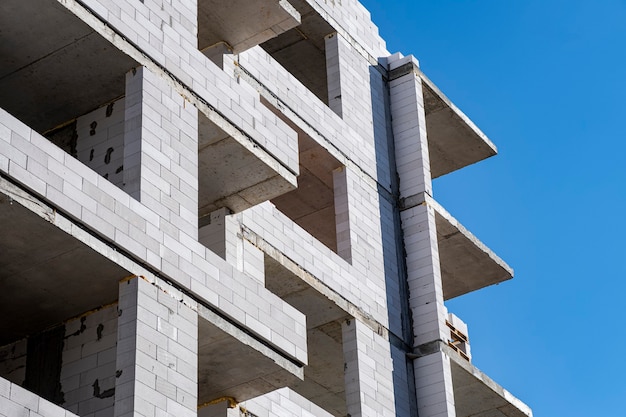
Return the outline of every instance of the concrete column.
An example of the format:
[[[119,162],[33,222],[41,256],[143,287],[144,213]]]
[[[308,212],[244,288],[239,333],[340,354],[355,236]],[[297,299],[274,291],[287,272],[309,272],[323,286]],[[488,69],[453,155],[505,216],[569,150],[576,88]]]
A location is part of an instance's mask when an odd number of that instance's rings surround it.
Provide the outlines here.
[[[393,383],[393,368],[389,343],[360,321],[353,319],[342,323],[342,330],[345,370],[345,386],[347,414],[352,417],[396,416]]]
[[[448,331],[446,325],[447,310],[444,304],[440,262],[434,209],[425,203],[425,195],[432,195],[432,186],[422,87],[422,83],[417,71],[418,66],[416,58],[395,55],[388,58],[389,72],[390,106],[395,147],[396,167],[399,178],[400,212],[406,257],[407,283],[413,328],[413,346],[416,352],[430,352],[413,360],[418,412],[420,417],[452,417],[456,416],[450,360],[440,349],[441,343],[446,343]]]
[[[396,160],[396,169],[400,179],[400,197],[408,197],[424,192],[432,196],[432,185],[423,98],[422,85],[421,80],[414,70],[417,66],[417,61],[410,55],[401,59],[397,59],[389,63],[389,79],[390,101]]]
[[[410,296],[409,303],[413,321],[414,346],[419,351],[421,346],[432,344],[438,345],[447,340],[448,331],[445,323],[447,310],[444,304],[440,265],[435,224],[435,213],[432,207],[422,204],[401,212],[402,227],[405,237],[405,243],[408,287]],[[437,349],[434,353],[414,359],[414,369],[418,410],[420,417],[452,417],[456,416],[451,373],[450,361],[446,354]]]
[[[174,415],[178,417],[193,417],[197,416],[198,330],[197,313],[162,290],[141,278],[136,277],[128,280],[121,281],[119,287],[117,358],[117,373],[115,395],[115,417],[140,417],[167,415]]]
[[[124,188],[131,196],[149,207],[160,215],[164,222],[161,228],[165,233],[176,240],[180,240],[180,233],[184,233],[196,241],[198,229],[198,113],[196,108],[189,103],[162,79],[144,67],[140,67],[130,71],[126,76],[125,128],[124,137]]]

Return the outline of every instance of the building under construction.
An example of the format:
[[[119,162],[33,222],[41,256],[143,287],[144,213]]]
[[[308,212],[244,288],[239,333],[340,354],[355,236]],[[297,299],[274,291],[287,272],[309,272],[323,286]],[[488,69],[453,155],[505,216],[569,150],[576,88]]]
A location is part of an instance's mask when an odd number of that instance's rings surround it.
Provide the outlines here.
[[[269,417],[406,417],[530,417],[530,409],[473,365],[466,324],[447,310],[445,301],[511,278],[513,270],[435,201],[431,180],[497,154],[494,144],[425,76],[414,56],[388,52],[366,9],[355,0],[4,0],[0,1],[0,355],[0,417]]]

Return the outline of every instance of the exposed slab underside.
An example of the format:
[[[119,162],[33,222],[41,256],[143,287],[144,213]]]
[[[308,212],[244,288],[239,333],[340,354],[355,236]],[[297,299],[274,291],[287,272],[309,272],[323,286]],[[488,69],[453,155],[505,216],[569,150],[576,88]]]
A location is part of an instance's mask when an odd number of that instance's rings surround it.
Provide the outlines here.
[[[124,94],[126,72],[138,64],[117,49],[55,1],[39,0],[3,0],[0,4],[0,99],[0,106],[40,133],[92,110]]]
[[[495,284],[505,281],[513,277],[513,270],[501,259],[472,234],[436,202],[432,201],[428,203],[434,206],[436,213],[436,223],[444,296],[446,300]]]
[[[237,140],[227,134],[201,113],[199,113],[199,216],[204,216],[219,208],[226,207],[235,213],[288,192],[295,189],[296,183],[295,176],[292,178],[281,175],[275,168],[256,155],[251,152]]]
[[[452,376],[454,391],[456,413],[457,417],[532,417],[532,412],[528,406],[500,386],[470,363],[460,357],[455,353],[450,351]]]
[[[325,37],[336,30],[304,0],[290,0],[301,15],[302,24],[262,44],[261,47],[320,99],[324,103],[328,104],[328,90],[325,47]]]
[[[287,0],[233,0],[226,2],[215,0],[198,0],[198,45],[201,50],[224,41],[232,48],[234,53],[238,53],[268,40],[300,24],[300,15]]]
[[[59,214],[43,205],[37,214],[25,207],[0,190],[0,288],[0,345],[21,338],[78,315],[96,307],[114,302],[118,297],[118,281],[131,274],[48,221]]]
[[[307,316],[307,339],[309,363],[304,372],[304,380],[293,383],[289,387],[299,394],[336,416],[343,417],[346,413],[343,347],[341,322],[349,317],[348,314],[313,288],[282,266],[275,260],[266,255],[265,263],[266,287]]]
[[[302,367],[293,363],[246,333],[228,323],[205,308],[201,308],[199,312],[198,389],[198,404],[201,405],[223,397],[233,397],[238,403],[267,393],[294,383],[302,378],[303,372]]]
[[[494,144],[472,123],[470,119],[457,108],[425,75],[421,74],[423,84],[424,106],[429,147],[429,152],[432,178],[436,178],[487,158],[498,153]]]

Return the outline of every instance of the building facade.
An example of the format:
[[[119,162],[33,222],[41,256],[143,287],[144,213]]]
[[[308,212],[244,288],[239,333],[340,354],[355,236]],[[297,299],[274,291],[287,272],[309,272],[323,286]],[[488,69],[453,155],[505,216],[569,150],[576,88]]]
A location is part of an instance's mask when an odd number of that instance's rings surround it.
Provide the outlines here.
[[[510,417],[533,416],[529,408],[472,365],[467,326],[447,309],[444,301],[511,278],[512,270],[434,200],[431,180],[496,154],[496,147],[422,72],[415,57],[389,53],[366,9],[354,0],[2,0],[0,8],[0,417],[150,417],[329,416]]]

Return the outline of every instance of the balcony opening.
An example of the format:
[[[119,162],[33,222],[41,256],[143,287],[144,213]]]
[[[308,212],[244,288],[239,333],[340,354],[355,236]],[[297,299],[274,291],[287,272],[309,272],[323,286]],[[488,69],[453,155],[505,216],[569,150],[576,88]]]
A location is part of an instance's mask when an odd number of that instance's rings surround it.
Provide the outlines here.
[[[201,220],[215,210],[226,207],[233,213],[236,213],[291,190],[295,187],[289,182],[271,165],[254,153],[253,147],[236,139],[211,120],[204,113],[199,112],[198,120],[199,150],[198,172],[199,186],[199,216]]]
[[[117,185],[121,185],[123,165],[124,101],[119,99],[125,95],[125,74],[138,64],[115,47],[57,2],[43,2],[31,0],[6,0],[0,8],[0,25],[3,29],[0,52],[0,106],[27,125]]]
[[[0,236],[0,280],[3,286],[0,299],[0,376],[76,414],[79,409],[88,408],[95,412],[109,408],[112,414],[113,397],[98,398],[94,393],[101,396],[115,386],[117,329],[117,315],[116,302],[119,296],[119,281],[128,276],[129,272],[107,257],[51,223],[55,211],[33,196],[16,198],[15,193],[7,194],[3,189],[0,193],[0,222],[3,226],[3,232]],[[29,207],[37,207],[37,211],[31,211]]]
[[[343,164],[266,100],[262,97],[261,102],[298,133],[299,165],[298,188],[270,200],[276,208],[326,246],[346,260],[350,261],[351,257],[346,178]]]
[[[289,385],[291,389],[336,416],[346,416],[346,403],[344,369],[344,345],[342,323],[347,319],[353,319],[348,314],[325,296],[272,257],[265,255],[265,272],[266,288],[307,316],[307,349],[309,356],[309,363],[304,372],[304,380],[293,383]]]
[[[287,31],[274,38],[262,43],[261,47],[325,104],[329,104],[327,64],[326,49],[326,36],[334,33],[335,29],[305,1],[301,0],[291,0],[291,2],[301,14],[301,25]]]
[[[304,137],[299,141],[300,147],[300,172],[297,189],[271,200],[274,205],[284,214],[334,252],[338,252],[338,246],[336,220],[335,191],[336,186],[333,172],[337,169],[341,169],[342,165],[317,143],[310,139]]]

